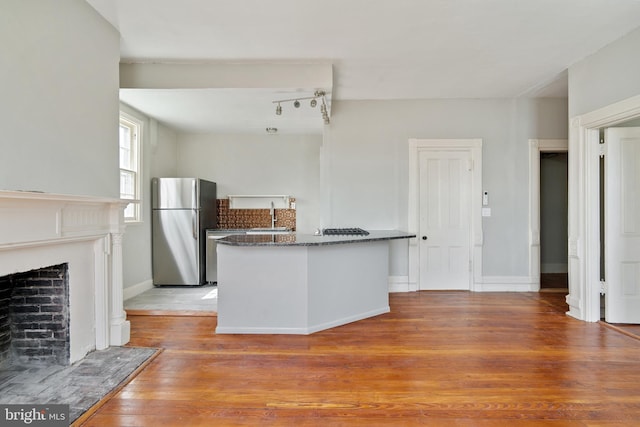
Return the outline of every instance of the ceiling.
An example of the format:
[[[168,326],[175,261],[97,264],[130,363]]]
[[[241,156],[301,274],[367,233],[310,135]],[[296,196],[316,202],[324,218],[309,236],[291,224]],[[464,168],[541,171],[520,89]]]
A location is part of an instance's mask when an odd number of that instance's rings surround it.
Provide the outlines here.
[[[444,98],[567,97],[567,67],[640,26],[640,0],[269,0],[86,0],[121,32],[121,58],[123,62],[253,62],[268,63],[291,62],[333,64],[332,100],[366,100]],[[312,93],[315,88],[284,88],[279,90],[237,89],[182,90],[130,89],[122,91],[121,100],[182,131],[193,132],[264,132],[265,126],[275,126],[285,133],[322,132],[320,111],[300,108],[295,117],[288,109],[276,118],[273,100]]]
[[[310,108],[308,102],[301,101],[301,106],[297,109],[290,103],[281,104],[283,110],[282,115],[276,115],[274,100],[313,95],[313,90],[306,91],[259,89],[190,89],[184,90],[162,89],[120,89],[120,100],[135,108],[181,132],[234,134],[239,133],[266,133],[266,127],[278,129],[278,134],[321,134],[323,125],[320,107]]]

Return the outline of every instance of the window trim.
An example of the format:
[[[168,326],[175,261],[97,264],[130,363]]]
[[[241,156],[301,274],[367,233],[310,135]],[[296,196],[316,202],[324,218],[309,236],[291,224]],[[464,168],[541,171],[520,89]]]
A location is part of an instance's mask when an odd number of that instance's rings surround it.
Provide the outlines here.
[[[120,163],[120,155],[118,155],[119,171],[127,171],[134,172],[136,177],[134,187],[135,194],[134,199],[124,198],[120,197],[122,201],[127,201],[134,205],[134,215],[131,217],[124,217],[125,224],[143,223],[142,190],[142,163],[144,126],[144,122],[138,118],[130,114],[120,110],[119,115],[119,126],[124,125],[134,130],[136,136],[135,141],[135,166],[138,170],[123,168]],[[118,139],[118,148],[120,142]],[[120,177],[120,173],[117,175]]]

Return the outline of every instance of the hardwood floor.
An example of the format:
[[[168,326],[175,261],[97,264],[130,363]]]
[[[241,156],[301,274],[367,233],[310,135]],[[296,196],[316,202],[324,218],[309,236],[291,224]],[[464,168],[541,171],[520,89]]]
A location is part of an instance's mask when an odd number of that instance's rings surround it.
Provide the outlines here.
[[[540,288],[543,289],[558,289],[556,288],[567,289],[568,287],[568,273],[542,273],[540,276]]]
[[[421,292],[390,295],[391,313],[307,336],[265,335],[215,335],[216,316],[131,316],[132,332],[131,345],[161,347],[165,350],[82,425],[89,426],[339,426],[343,425],[392,426],[428,425],[433,426],[623,426],[640,425],[640,341],[599,323],[584,323],[565,315],[564,293],[507,293]]]

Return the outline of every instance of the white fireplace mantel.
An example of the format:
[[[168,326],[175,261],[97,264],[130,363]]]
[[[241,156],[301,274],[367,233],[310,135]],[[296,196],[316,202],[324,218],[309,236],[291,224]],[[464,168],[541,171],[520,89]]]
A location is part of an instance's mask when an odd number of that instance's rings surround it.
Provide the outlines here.
[[[0,276],[66,263],[69,267],[70,363],[83,358],[89,351],[127,344],[129,340],[130,326],[123,308],[122,255],[122,235],[124,231],[123,210],[126,204],[119,199],[85,196],[76,196],[34,192],[0,191]]]

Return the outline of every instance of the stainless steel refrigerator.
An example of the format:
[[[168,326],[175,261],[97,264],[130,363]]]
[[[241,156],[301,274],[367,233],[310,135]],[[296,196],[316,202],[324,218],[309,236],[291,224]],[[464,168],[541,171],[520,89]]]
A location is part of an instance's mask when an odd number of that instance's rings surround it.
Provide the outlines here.
[[[196,178],[152,178],[152,251],[153,281],[154,285],[201,285],[206,283],[206,259],[205,255],[206,241],[206,230],[215,228],[217,224],[216,201],[216,183]]]

